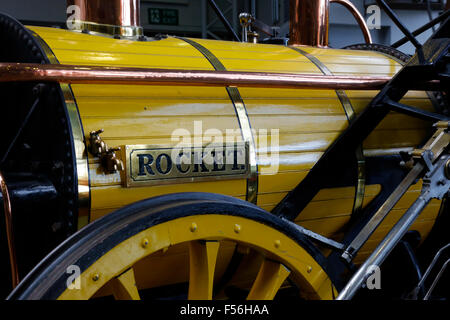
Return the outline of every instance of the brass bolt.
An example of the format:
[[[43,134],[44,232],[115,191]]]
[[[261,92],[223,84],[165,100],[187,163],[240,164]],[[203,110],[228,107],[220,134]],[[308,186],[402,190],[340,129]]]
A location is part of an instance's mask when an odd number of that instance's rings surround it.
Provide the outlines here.
[[[150,241],[146,238],[142,240],[141,246],[144,248],[146,248],[148,246],[149,242]]]
[[[307,273],[311,273],[312,272],[312,268],[313,267],[309,266],[307,268]]]
[[[235,224],[234,228],[234,232],[237,233],[239,233],[241,230],[241,226],[239,224]]]
[[[190,231],[192,232],[195,232],[197,229],[198,228],[196,223],[194,222],[193,222],[190,227]]]
[[[98,273],[97,273],[93,275],[92,278],[93,281],[98,281],[100,277]]]
[[[275,240],[274,244],[276,248],[279,248],[281,244],[280,240]]]

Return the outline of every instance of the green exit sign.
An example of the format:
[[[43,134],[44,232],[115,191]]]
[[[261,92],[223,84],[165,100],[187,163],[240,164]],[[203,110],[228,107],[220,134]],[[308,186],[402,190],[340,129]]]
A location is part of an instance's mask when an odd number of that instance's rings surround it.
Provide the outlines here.
[[[149,24],[162,25],[172,25],[174,26],[179,24],[179,17],[178,10],[174,9],[149,8],[148,10],[149,16]]]

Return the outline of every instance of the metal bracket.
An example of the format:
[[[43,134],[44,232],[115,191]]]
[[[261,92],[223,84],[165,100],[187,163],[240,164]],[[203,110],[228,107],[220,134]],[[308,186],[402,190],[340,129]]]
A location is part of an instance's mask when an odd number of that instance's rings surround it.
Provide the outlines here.
[[[104,169],[106,173],[113,173],[124,170],[124,166],[122,161],[117,157],[116,151],[120,151],[121,149],[120,147],[114,148],[110,148],[103,140],[99,135],[105,131],[101,129],[97,131],[92,131],[90,134],[90,142],[89,149],[90,153],[95,156],[100,158],[101,164]]]
[[[281,219],[292,226],[293,227],[302,234],[313,240],[317,241],[324,245],[333,249],[343,250],[344,246],[343,244],[330,239],[323,236],[305,228],[287,219],[282,217]]]
[[[247,42],[256,43],[259,35],[259,34],[251,29],[253,28],[271,37],[276,36],[278,27],[272,27],[259,20],[255,18],[249,13],[242,13],[239,15],[239,19],[242,29],[242,42]]]

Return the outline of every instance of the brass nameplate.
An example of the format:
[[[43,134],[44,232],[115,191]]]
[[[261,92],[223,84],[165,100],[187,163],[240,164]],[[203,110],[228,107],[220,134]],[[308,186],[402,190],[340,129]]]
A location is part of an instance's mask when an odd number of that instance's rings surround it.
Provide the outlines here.
[[[125,161],[126,183],[126,187],[166,184],[174,184],[190,182],[227,179],[244,179],[248,177],[250,171],[249,160],[249,152],[248,143],[242,142],[223,145],[210,145],[201,147],[182,147],[164,148],[159,146],[143,145],[129,145],[125,146]]]

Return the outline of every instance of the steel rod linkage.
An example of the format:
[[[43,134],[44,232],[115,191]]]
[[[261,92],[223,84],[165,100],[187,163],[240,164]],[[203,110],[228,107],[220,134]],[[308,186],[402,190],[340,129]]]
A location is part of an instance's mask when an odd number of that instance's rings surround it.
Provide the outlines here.
[[[374,216],[371,220],[350,245],[343,254],[343,258],[349,261],[356,255],[356,253],[368,239],[384,218],[412,183],[413,177],[418,178],[423,177],[423,185],[421,194],[414,203],[399,220],[377,247],[370,256],[360,267],[340,293],[337,299],[342,300],[351,299],[357,292],[371,274],[369,272],[373,266],[379,267],[386,258],[405,234],[423,210],[432,199],[441,199],[447,194],[450,189],[450,157],[446,150],[450,143],[449,122],[440,122],[436,124],[437,130],[433,136],[427,143],[424,148],[413,151],[411,155],[411,161],[416,162],[410,173],[400,185],[394,193],[385,203]],[[383,209],[387,206],[389,210]]]
[[[349,262],[354,258],[359,250],[366,242],[376,229],[381,223],[395,205],[414,182],[423,175],[425,169],[430,170],[433,162],[437,161],[438,157],[442,154],[450,142],[450,135],[448,132],[448,122],[443,121],[436,124],[437,130],[422,149],[416,149],[409,155],[410,159],[409,162],[415,162],[411,170],[395,190],[373,216],[365,226],[358,234],[342,254],[342,258]]]
[[[436,264],[438,260],[442,254],[446,249],[450,248],[450,243],[448,243],[440,249],[437,252],[434,257],[432,261],[423,275],[418,284],[412,291],[409,295],[407,299],[417,300],[419,296],[419,292],[424,288],[426,279],[428,278],[431,273],[432,270]],[[436,282],[436,279],[440,278],[439,273],[434,282]],[[431,293],[432,289],[430,288],[429,292]],[[444,269],[444,265],[441,269],[441,270]]]

